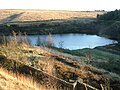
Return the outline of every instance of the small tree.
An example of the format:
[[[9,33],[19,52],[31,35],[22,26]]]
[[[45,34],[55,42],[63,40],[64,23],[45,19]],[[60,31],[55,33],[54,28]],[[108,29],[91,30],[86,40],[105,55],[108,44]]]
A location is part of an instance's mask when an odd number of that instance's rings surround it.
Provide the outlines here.
[[[48,37],[47,38],[47,46],[49,47],[53,46],[53,39],[51,34],[49,33]]]
[[[18,44],[22,44],[23,40],[22,33],[19,31],[17,38],[17,42]]]
[[[93,58],[92,53],[90,47],[89,45],[89,47],[86,54],[87,62],[90,63]]]
[[[39,35],[37,38],[36,45],[39,46],[44,46],[44,44]]]
[[[15,35],[17,35],[15,31],[12,31],[13,38],[12,41],[13,43],[11,44],[17,45],[17,36]]]
[[[31,41],[28,37],[26,32],[24,32],[24,39],[23,43],[28,44],[26,45],[31,45]]]
[[[62,39],[59,43],[59,48],[63,48],[64,41]]]

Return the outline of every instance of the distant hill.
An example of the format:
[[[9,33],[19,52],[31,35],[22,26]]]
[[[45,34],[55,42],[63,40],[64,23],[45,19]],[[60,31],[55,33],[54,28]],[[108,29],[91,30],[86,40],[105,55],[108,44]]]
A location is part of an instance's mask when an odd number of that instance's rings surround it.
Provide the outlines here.
[[[85,11],[87,12],[83,11],[85,12],[81,11],[83,12],[79,11],[65,11],[49,10],[0,10],[0,21],[5,21],[3,22],[8,21],[36,21],[45,20],[60,19],[64,19],[79,18],[96,18],[97,14],[101,15],[102,14],[105,12],[95,12]]]

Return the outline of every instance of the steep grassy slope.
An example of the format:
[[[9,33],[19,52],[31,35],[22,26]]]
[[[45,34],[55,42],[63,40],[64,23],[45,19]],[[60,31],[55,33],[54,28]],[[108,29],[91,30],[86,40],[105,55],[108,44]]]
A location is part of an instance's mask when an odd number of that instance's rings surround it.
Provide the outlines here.
[[[88,58],[84,57],[78,58],[75,60],[75,58],[71,59],[69,59],[73,57],[70,55],[65,56],[63,52],[63,54],[59,54],[59,52],[49,49],[45,48],[33,47],[31,47],[24,45],[17,47],[19,46],[13,46],[13,45],[9,47],[3,46],[0,47],[0,55],[3,55],[8,58],[5,60],[5,61],[1,59],[2,60],[0,65],[1,66],[8,69],[9,70],[13,70],[13,71],[17,69],[18,70],[24,70],[21,72],[23,72],[27,71],[23,69],[26,67],[22,68],[25,65],[36,68],[37,70],[41,70],[50,74],[51,75],[55,76],[68,82],[75,82],[75,81],[78,77],[82,79],[84,83],[88,83],[88,84],[93,86],[97,88],[100,88],[100,84],[104,85],[105,87],[111,86],[113,88],[119,88],[117,87],[118,86],[114,87],[111,85],[114,81],[114,84],[119,84],[119,78],[114,73],[114,77],[117,78],[117,82],[113,77],[108,71],[98,69],[89,65],[84,64],[89,62]],[[14,66],[15,62],[16,64],[14,68]],[[107,86],[106,83],[107,83],[109,85]],[[107,82],[111,82],[109,84]],[[4,61],[4,64],[1,64],[3,63]],[[107,78],[107,81],[106,80]]]

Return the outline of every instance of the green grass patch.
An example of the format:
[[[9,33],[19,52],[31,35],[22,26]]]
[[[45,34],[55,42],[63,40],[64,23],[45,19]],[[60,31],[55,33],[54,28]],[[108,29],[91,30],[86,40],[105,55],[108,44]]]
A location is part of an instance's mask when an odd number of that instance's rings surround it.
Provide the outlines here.
[[[56,49],[62,52],[67,53],[78,56],[82,56],[86,57],[86,61],[88,59],[87,55],[88,56],[92,57],[92,60],[89,62],[88,60],[89,64],[90,64],[98,68],[104,69],[109,71],[120,75],[120,71],[119,73],[120,69],[120,66],[119,68],[120,64],[120,55],[116,54],[110,52],[97,49],[98,48],[92,49],[87,48],[83,49],[74,50],[62,49]]]

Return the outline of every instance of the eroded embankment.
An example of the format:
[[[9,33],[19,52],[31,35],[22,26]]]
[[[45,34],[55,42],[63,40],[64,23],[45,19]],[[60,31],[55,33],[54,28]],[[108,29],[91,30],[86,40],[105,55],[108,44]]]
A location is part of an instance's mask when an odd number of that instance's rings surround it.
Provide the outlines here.
[[[37,87],[40,88],[41,86],[49,89],[50,88],[56,89],[59,90],[60,88],[64,90],[68,90],[66,89],[72,90],[73,86],[72,84],[66,82],[55,77],[51,76],[48,74],[44,72],[31,67],[23,64],[21,62],[17,62],[13,60],[8,59],[4,57],[0,56],[0,64],[1,68],[3,68],[9,71],[9,72],[13,72],[13,76],[17,77],[15,78],[20,78],[24,81],[22,82],[30,82],[32,85]],[[27,80],[26,78],[27,76]]]
[[[27,84],[34,87],[37,89],[48,90],[46,89],[51,90],[49,89],[54,90],[74,90],[72,89],[79,90],[77,89],[85,90],[87,88],[89,90],[95,90],[97,89],[89,85],[82,82],[78,81],[74,83],[70,83],[58,78],[54,76],[52,76],[47,73],[40,70],[38,70],[30,66],[25,65],[18,61],[13,60],[9,59],[5,58],[7,57],[1,56],[0,57],[0,71],[4,72],[11,76],[12,76],[18,80],[19,80],[25,83],[29,83]]]

